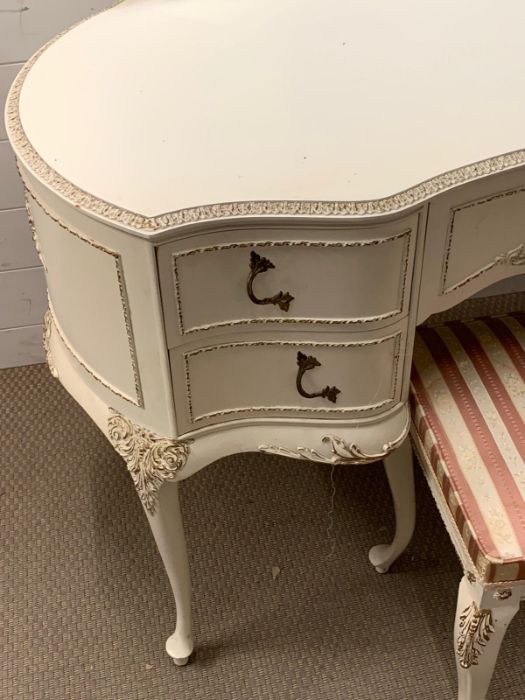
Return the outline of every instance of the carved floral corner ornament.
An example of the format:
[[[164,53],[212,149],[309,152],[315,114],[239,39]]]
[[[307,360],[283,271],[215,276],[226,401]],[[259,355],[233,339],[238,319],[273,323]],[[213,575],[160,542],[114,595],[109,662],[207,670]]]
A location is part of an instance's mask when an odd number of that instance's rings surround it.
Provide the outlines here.
[[[111,443],[119,455],[124,458],[141,501],[144,507],[150,515],[154,515],[156,508],[159,489],[166,480],[173,479],[176,474],[186,463],[189,453],[189,441],[175,440],[161,437],[149,430],[137,425],[114,409],[109,408],[110,413],[108,420],[108,436]]]
[[[54,378],[58,378],[58,372],[55,366],[54,366],[50,349],[50,340],[53,322],[52,315],[49,307],[44,314],[43,323],[43,345],[46,356],[47,363],[51,374]]]
[[[259,450],[265,453],[270,453],[297,459],[305,459],[316,462],[335,465],[351,465],[375,462],[383,459],[394,450],[399,447],[406,437],[409,429],[409,421],[398,439],[394,441],[386,443],[382,446],[381,452],[375,453],[367,453],[353,443],[348,443],[336,435],[327,435],[322,438],[322,442],[329,445],[330,449],[329,454],[323,454],[314,449],[299,446],[296,450],[270,445],[260,445]]]
[[[476,603],[472,602],[463,612],[460,616],[459,623],[459,634],[457,640],[457,652],[460,666],[465,669],[478,665],[480,656],[490,639],[490,635],[494,632],[494,627],[491,609],[480,609]]]

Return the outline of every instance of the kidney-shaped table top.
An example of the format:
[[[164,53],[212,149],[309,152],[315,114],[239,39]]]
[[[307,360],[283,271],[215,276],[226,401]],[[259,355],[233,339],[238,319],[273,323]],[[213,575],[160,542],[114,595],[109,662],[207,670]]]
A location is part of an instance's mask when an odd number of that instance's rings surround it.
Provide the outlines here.
[[[226,202],[365,202],[387,200],[387,207],[400,209],[405,199],[387,199],[429,180],[432,184],[407,200],[408,204],[428,192],[483,173],[463,167],[507,154],[486,167],[499,170],[525,163],[525,50],[524,45],[525,3],[519,0],[496,3],[491,0],[396,0],[128,0],[80,24],[51,43],[30,62],[13,87],[8,107],[8,128],[20,159],[48,182],[67,182],[72,199],[82,191],[115,207],[152,219],[149,228],[157,229],[167,222],[160,214]],[[462,167],[456,178],[437,177]],[[360,213],[378,213],[371,205]]]

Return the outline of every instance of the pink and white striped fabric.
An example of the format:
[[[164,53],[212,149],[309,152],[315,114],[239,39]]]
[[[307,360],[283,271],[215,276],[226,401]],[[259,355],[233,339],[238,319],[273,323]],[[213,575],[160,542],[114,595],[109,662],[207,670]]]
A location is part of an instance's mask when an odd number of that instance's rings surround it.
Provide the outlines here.
[[[480,319],[467,323],[456,321],[437,327],[419,328],[415,342],[411,387],[412,419],[426,455],[439,484],[449,509],[482,580],[486,582],[525,580],[525,313],[517,313],[502,317]]]

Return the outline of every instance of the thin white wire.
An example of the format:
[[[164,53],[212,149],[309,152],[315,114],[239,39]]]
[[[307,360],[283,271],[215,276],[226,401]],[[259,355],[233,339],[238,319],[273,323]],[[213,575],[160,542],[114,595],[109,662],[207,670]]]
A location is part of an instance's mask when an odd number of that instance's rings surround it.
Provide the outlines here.
[[[330,478],[331,486],[330,507],[328,513],[328,523],[326,533],[327,539],[331,546],[326,558],[331,559],[335,554],[337,543],[337,539],[333,532],[335,523],[334,517],[335,509],[336,486],[335,481],[335,465],[333,464],[331,468]]]

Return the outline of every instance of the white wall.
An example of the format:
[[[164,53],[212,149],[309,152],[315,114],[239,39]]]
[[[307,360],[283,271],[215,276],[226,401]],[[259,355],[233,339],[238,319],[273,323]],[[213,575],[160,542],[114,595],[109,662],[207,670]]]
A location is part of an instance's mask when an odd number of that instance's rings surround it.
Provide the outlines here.
[[[3,119],[5,100],[8,89],[24,62],[43,44],[54,35],[86,16],[115,4],[115,0],[0,0],[0,218],[0,368],[40,362],[44,360],[42,346],[42,318],[46,304],[45,285],[42,268],[34,249],[24,207],[23,192],[15,166],[13,153],[7,140]]]

